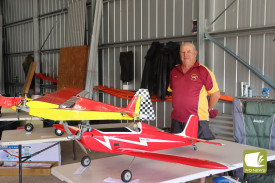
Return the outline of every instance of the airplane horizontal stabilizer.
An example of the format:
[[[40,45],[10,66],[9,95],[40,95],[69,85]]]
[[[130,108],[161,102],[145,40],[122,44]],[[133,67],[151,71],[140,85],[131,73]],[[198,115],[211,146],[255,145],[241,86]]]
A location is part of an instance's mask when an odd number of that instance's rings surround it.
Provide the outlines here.
[[[196,141],[210,144],[222,146],[225,144],[219,143],[214,142],[201,139],[196,139],[194,137],[194,140],[196,140]]]
[[[119,148],[115,151],[118,153],[145,158],[174,163],[178,163],[187,165],[192,166],[203,168],[214,169],[228,169],[228,167],[222,164],[216,162],[205,160],[193,158],[189,158],[180,156],[159,153],[146,151],[142,150],[133,149],[123,148]]]

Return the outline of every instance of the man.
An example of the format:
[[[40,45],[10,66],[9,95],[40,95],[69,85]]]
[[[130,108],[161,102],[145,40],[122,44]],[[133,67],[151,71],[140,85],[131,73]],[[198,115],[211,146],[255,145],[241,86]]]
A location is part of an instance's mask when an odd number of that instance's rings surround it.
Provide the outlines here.
[[[173,110],[171,115],[172,121],[172,125],[171,127],[172,133],[180,133],[184,129],[190,115],[193,114],[199,116],[198,138],[208,140],[212,138],[211,133],[209,127],[209,112],[210,116],[215,117],[217,114],[217,110],[213,110],[220,96],[220,92],[214,75],[208,68],[201,64],[196,60],[197,52],[195,46],[191,43],[183,43],[180,48],[180,56],[182,63],[174,67],[171,72],[170,77],[170,81],[168,91],[172,91],[172,102]],[[207,93],[211,94],[209,100],[207,100]]]

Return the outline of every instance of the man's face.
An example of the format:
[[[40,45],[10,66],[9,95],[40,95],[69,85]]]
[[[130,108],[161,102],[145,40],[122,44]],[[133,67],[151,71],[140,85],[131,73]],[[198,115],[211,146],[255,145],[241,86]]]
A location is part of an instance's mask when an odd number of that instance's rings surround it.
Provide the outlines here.
[[[195,49],[195,47],[191,44],[187,43],[183,45],[182,45],[180,49],[180,57],[183,64],[184,65],[192,65],[196,62],[196,58],[197,52]]]

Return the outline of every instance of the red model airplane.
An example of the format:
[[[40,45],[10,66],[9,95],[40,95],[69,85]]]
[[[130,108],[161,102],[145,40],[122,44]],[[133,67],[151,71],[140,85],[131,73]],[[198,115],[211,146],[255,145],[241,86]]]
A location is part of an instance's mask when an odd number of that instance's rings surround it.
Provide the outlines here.
[[[56,124],[53,126],[57,129],[57,135],[61,135],[60,131],[69,133],[68,138],[75,140],[80,144],[83,149],[87,148],[92,150],[113,153],[117,153],[140,157],[169,162],[176,163],[205,168],[216,169],[227,169],[228,167],[222,164],[206,160],[178,156],[167,154],[162,154],[155,151],[178,147],[192,145],[196,151],[197,147],[195,145],[197,141],[217,145],[221,145],[223,144],[197,139],[198,120],[197,116],[191,115],[185,129],[181,134],[172,134],[160,131],[157,129],[147,124],[141,122],[135,123],[130,127],[109,128],[99,129],[94,129],[89,125],[82,125],[80,129],[73,127],[67,126],[66,122],[62,124]],[[132,179],[132,174],[130,170],[126,169],[121,173],[121,178],[124,182],[128,182]],[[84,156],[81,161],[83,167],[89,166],[91,160],[89,156]]]

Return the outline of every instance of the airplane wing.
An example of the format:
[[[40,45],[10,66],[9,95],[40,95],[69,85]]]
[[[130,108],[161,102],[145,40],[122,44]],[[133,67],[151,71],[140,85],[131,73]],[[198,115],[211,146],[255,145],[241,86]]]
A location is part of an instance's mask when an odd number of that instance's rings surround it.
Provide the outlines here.
[[[115,152],[119,153],[134,156],[162,161],[164,161],[174,163],[178,163],[187,165],[192,166],[203,168],[216,169],[228,169],[228,167],[222,164],[216,162],[200,159],[190,158],[179,156],[167,154],[158,153],[154,152],[147,151],[134,149],[124,148],[119,148],[115,150],[117,151]]]
[[[50,103],[58,105],[60,105],[72,97],[82,92],[82,90],[74,88],[65,88],[63,89],[50,94],[46,95],[34,100],[34,101],[38,101]]]
[[[20,103],[22,99],[25,99],[22,97],[5,97],[1,95],[0,96],[0,106],[4,107],[9,108],[16,105],[20,105],[18,104]]]

